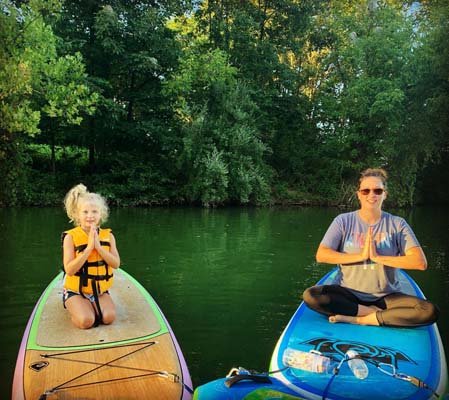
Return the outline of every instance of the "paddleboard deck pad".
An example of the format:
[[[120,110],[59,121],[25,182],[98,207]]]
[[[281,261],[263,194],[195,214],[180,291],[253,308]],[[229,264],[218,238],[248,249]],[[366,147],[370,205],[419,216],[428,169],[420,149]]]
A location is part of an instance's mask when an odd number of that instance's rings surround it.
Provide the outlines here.
[[[62,306],[62,272],[51,282],[35,306],[26,328],[18,355],[14,377],[12,395],[13,400],[60,399],[178,399],[183,400],[192,398],[192,382],[180,347],[165,317],[152,297],[134,278],[120,268],[114,272],[114,286],[109,290],[116,306],[116,320],[110,325],[103,325],[85,330],[74,327],[70,320],[69,314]]]
[[[412,400],[448,398],[448,385],[447,366],[443,346],[436,324],[415,328],[399,328],[355,325],[343,323],[330,324],[326,316],[316,313],[301,303],[279,339],[272,355],[269,372],[262,374],[249,373],[245,370],[237,371],[236,375],[251,375],[230,385],[232,377],[215,380],[199,387],[195,390],[194,399],[199,400],[239,399],[252,400],[261,399],[350,400],[354,399],[373,400]],[[404,292],[424,298],[423,294],[411,277],[405,272],[401,270],[401,285]],[[361,360],[366,373],[356,375],[350,367],[350,360]],[[332,284],[335,280],[337,272],[335,268],[317,283],[321,284]],[[349,357],[351,350],[356,352],[359,356]],[[268,377],[271,382],[263,382],[261,377]]]

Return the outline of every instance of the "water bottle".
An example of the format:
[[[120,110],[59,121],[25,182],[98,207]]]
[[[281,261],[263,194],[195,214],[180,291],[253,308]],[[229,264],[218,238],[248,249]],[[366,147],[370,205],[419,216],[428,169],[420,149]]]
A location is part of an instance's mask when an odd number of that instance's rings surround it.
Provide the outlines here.
[[[284,351],[283,358],[283,362],[284,364],[293,368],[316,373],[324,373],[328,372],[330,365],[330,358],[322,355],[320,352],[312,350],[313,351],[307,352],[288,348]]]
[[[355,377],[359,379],[363,379],[367,378],[369,371],[367,366],[365,362],[360,358],[359,353],[358,353],[354,350],[349,350],[346,352],[346,356],[348,359],[348,365]]]

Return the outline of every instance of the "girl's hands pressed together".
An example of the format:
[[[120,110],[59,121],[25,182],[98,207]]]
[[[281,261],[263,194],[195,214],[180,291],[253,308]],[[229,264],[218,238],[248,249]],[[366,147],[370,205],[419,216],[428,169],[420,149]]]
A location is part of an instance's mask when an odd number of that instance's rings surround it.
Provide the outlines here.
[[[90,228],[88,238],[88,242],[87,246],[85,250],[87,254],[90,254],[93,249],[96,248],[96,240],[99,240],[98,239],[98,234],[97,234],[95,226],[92,224]],[[97,239],[96,238],[97,235]]]
[[[91,234],[93,231],[94,248],[99,252],[100,252],[101,246],[100,239],[99,241],[98,229],[94,226],[92,226],[91,229]]]

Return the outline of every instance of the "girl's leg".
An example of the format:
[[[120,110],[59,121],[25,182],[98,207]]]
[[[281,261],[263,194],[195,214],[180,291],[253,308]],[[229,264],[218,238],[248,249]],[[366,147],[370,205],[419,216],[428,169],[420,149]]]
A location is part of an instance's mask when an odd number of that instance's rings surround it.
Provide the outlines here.
[[[99,300],[102,313],[103,320],[102,322],[107,325],[111,324],[114,321],[116,317],[116,309],[111,297],[109,293],[104,293],[99,296]]]
[[[80,295],[75,295],[68,298],[65,302],[65,308],[69,311],[71,318],[73,324],[77,327],[81,329],[89,329],[94,325],[95,321],[95,311],[92,306],[91,302],[87,299]]]

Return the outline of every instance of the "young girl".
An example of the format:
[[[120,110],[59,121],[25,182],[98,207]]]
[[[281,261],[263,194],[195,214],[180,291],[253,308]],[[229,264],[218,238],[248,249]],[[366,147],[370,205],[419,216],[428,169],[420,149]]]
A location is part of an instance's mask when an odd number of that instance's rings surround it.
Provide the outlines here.
[[[115,306],[108,291],[113,282],[113,270],[120,266],[120,259],[116,244],[115,239],[110,229],[101,229],[100,225],[107,220],[109,212],[105,199],[98,194],[88,192],[84,185],[80,184],[71,189],[67,194],[64,200],[65,209],[70,220],[76,227],[63,233],[63,263],[65,272],[63,297],[64,307],[69,311],[73,324],[80,329],[88,329],[101,323],[110,324],[115,320]]]
[[[438,308],[429,301],[402,293],[398,275],[399,269],[422,270],[427,269],[427,262],[422,248],[412,230],[404,219],[382,211],[382,205],[387,195],[387,173],[382,169],[368,169],[362,172],[357,193],[360,209],[352,212],[341,214],[335,218],[320,244],[316,254],[316,260],[321,263],[339,264],[338,284],[317,286],[306,289],[303,295],[304,302],[312,309],[329,317],[329,321],[333,323],[341,322],[366,325],[404,326],[415,327],[434,323],[438,317]]]

